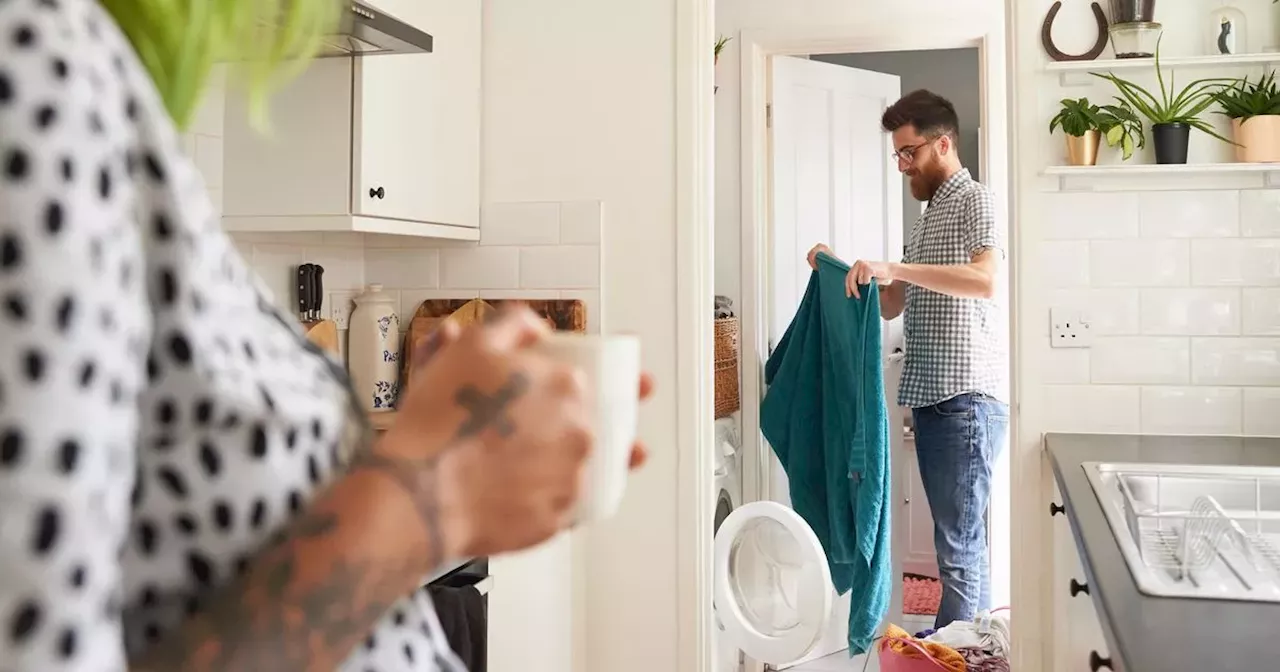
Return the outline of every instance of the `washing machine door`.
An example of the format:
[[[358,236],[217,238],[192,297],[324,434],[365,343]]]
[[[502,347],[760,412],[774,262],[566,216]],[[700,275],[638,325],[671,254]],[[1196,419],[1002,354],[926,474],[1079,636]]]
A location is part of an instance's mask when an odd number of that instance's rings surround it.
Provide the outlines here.
[[[763,501],[747,504],[733,511],[722,523],[714,541],[713,597],[717,615],[730,642],[754,660],[777,667],[802,659],[817,643],[825,631],[831,614],[833,597],[832,581],[824,552],[815,534],[794,510],[777,502]]]

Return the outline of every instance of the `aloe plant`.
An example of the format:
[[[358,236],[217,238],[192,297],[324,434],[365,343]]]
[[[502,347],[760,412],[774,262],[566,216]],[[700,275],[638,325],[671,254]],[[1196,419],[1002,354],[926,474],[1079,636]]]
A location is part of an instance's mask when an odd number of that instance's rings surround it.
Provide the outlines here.
[[[1091,75],[1110,81],[1118,90],[1117,100],[1128,104],[1149,120],[1152,125],[1171,124],[1185,124],[1229,144],[1235,144],[1216,132],[1200,115],[1218,100],[1218,95],[1237,80],[1229,78],[1206,78],[1194,80],[1180,89],[1176,89],[1175,78],[1171,72],[1167,86],[1160,64],[1160,48],[1158,39],[1155,54],[1155,69],[1159,87],[1159,97],[1139,85],[1109,72],[1105,73],[1092,72]]]
[[[1221,109],[1217,112],[1232,119],[1245,120],[1255,116],[1280,115],[1280,88],[1275,81],[1276,73],[1273,71],[1264,75],[1260,75],[1257,82],[1250,82],[1247,77],[1237,81],[1217,95],[1217,101]]]
[[[1106,139],[1108,146],[1121,148],[1124,161],[1130,159],[1136,148],[1145,147],[1145,138],[1141,121],[1128,104],[1120,100],[1117,104],[1100,106],[1093,104],[1086,98],[1074,99],[1063,99],[1061,103],[1062,107],[1050,123],[1050,134],[1059,128],[1068,135],[1079,137],[1085,135],[1089,131],[1099,131]]]

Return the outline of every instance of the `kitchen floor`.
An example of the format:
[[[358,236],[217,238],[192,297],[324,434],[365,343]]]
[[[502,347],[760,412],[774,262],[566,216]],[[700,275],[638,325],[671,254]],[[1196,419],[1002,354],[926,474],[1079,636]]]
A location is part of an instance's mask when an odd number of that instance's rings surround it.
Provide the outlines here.
[[[788,669],[787,672],[878,672],[879,668],[878,660],[873,656],[868,661],[868,656],[864,655],[851,658],[843,651],[824,658],[806,663],[800,666]],[[904,615],[901,627],[912,633],[919,632],[932,627],[934,620],[934,616],[910,615]]]

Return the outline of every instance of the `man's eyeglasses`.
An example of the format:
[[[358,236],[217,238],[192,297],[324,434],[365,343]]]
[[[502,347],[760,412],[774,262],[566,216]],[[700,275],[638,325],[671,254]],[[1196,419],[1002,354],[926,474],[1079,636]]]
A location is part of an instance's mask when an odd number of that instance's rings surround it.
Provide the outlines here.
[[[927,140],[912,146],[904,147],[894,152],[890,157],[897,162],[905,162],[909,164],[913,163],[917,151],[933,142],[933,140]]]

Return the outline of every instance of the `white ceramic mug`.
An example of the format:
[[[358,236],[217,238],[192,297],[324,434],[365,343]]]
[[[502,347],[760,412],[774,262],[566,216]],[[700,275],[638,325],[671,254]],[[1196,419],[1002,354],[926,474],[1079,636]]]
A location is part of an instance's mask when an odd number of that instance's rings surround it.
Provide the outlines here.
[[[588,335],[558,332],[548,336],[537,346],[538,350],[559,361],[576,366],[585,374],[589,409],[596,441],[586,466],[579,503],[573,520],[579,524],[609,518],[617,512],[626,489],[631,451],[637,437],[639,400],[638,396],[641,373],[641,345],[638,337],[622,335]]]

